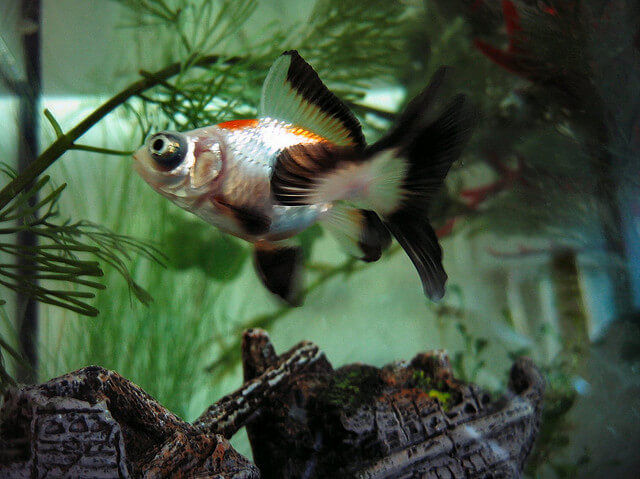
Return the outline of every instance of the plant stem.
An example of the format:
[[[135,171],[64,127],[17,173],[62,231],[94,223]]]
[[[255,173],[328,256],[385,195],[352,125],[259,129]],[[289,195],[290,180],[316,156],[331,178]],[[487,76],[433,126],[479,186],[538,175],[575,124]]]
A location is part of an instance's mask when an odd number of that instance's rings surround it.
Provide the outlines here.
[[[40,122],[38,111],[41,95],[41,0],[21,0],[21,17],[24,23],[35,25],[34,29],[22,33],[22,40],[25,77],[22,88],[18,90],[19,106],[19,125],[18,174],[28,169],[35,160],[38,153],[38,141]],[[17,381],[24,383],[34,383],[37,379],[38,357],[37,343],[39,326],[38,313],[38,304],[32,295],[17,291],[16,298],[16,317],[18,332],[18,344],[21,355],[27,360],[29,367],[19,364],[16,373]],[[36,266],[35,254],[29,254],[17,258],[18,276],[29,278],[33,267]],[[31,248],[37,248],[38,240],[36,233],[27,229],[17,231],[16,244]],[[39,205],[37,193],[29,197],[27,202],[19,206],[18,211],[23,218],[31,212],[36,213]],[[37,279],[31,278],[32,283],[37,287]]]
[[[11,200],[67,151],[74,147],[74,142],[108,114],[131,98],[138,95],[147,90],[162,83],[167,79],[183,71],[183,63],[177,62],[153,73],[145,73],[144,78],[134,82],[100,106],[69,131],[56,139],[44,152],[19,175],[3,188],[0,192],[0,210],[6,206]],[[191,66],[203,67],[220,61],[220,55],[208,55],[200,57],[197,61],[190,63]],[[239,61],[239,57],[233,57],[225,60],[225,64],[232,64]]]
[[[109,155],[120,156],[128,156],[132,155],[135,151],[124,151],[92,146],[90,145],[74,144],[70,149],[97,153]]]

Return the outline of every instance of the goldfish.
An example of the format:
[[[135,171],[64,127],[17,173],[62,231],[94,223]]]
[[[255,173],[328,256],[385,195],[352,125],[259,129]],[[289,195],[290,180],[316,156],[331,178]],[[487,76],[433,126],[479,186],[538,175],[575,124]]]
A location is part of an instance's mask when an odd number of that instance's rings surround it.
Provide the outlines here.
[[[301,304],[303,250],[291,239],[317,222],[330,231],[348,253],[366,262],[377,261],[395,237],[415,266],[427,297],[438,301],[444,294],[447,277],[442,264],[442,250],[428,218],[429,203],[441,186],[452,164],[459,158],[472,130],[472,109],[466,96],[460,93],[441,109],[436,109],[438,94],[447,70],[442,67],[423,91],[410,102],[384,137],[369,146],[365,141],[360,123],[344,102],[326,87],[316,72],[294,49],[279,56],[270,69],[263,84],[257,118],[229,121],[184,132],[162,131],[151,135],[143,146],[134,153],[134,169],[156,192],[219,229],[253,244],[255,269],[267,289],[291,305]]]

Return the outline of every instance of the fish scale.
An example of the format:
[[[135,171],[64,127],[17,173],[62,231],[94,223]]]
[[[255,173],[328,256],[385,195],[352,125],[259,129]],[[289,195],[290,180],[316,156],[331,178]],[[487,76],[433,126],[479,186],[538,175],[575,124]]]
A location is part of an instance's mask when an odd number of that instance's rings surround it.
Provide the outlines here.
[[[255,126],[223,130],[228,141],[228,148],[235,165],[245,165],[257,168],[269,179],[278,155],[282,150],[293,145],[315,143],[324,139],[292,124],[268,117],[259,120]]]
[[[263,238],[270,241],[277,241],[291,236],[311,226],[328,209],[328,205],[292,206],[284,206],[275,204],[270,187],[270,181],[274,165],[280,152],[291,145],[323,141],[320,137],[288,123],[267,117],[238,127],[226,128],[223,123],[221,130],[226,146],[224,161],[226,172],[221,192],[226,196],[234,198],[236,202],[258,211],[271,220],[271,226]]]

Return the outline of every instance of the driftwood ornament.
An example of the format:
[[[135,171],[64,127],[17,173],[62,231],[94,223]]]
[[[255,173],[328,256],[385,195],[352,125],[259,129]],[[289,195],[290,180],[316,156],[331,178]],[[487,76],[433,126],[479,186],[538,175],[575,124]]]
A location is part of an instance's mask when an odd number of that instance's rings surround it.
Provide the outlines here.
[[[361,364],[350,365],[334,370],[327,360],[316,362],[299,375],[285,379],[263,404],[260,417],[247,426],[255,462],[264,478],[443,478],[477,478],[519,477],[538,430],[544,389],[543,378],[530,360],[520,359],[512,366],[508,394],[495,402],[477,386],[458,381],[453,376],[447,355],[440,351],[418,354],[412,361],[394,363],[381,369]],[[252,330],[245,332],[243,344],[243,360],[245,380],[250,380],[279,360],[264,331]]]
[[[249,419],[284,377],[295,375],[324,356],[314,344],[303,342],[296,346],[236,392],[223,398],[213,405],[193,424],[185,422],[166,409],[142,389],[116,373],[97,366],[87,367],[60,377],[38,386],[30,386],[10,391],[0,412],[0,478],[159,478],[190,477],[224,479],[254,479],[260,477],[258,469],[233,449],[227,440]]]
[[[365,478],[454,477],[517,477],[530,450],[538,425],[544,383],[532,363],[520,359],[511,370],[511,395],[493,403],[479,388],[454,380],[445,355],[438,352],[419,355],[409,363],[397,363],[381,369],[356,364],[335,370],[314,344],[305,341],[278,357],[265,332],[251,329],[243,337],[244,386],[211,406],[192,424],[182,421],[134,384],[114,372],[93,365],[39,385],[10,390],[0,411],[0,478],[138,478],[190,477],[224,479],[361,477]],[[233,449],[227,440],[242,426],[248,426],[256,466]]]

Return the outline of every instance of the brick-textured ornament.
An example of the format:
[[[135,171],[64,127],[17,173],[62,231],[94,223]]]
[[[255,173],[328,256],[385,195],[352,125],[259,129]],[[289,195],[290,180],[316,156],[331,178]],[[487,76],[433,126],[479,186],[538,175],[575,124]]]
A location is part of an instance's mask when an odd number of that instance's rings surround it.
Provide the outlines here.
[[[439,351],[417,355],[411,362],[396,362],[381,369],[357,363],[335,370],[317,346],[304,341],[278,357],[265,331],[255,329],[245,332],[242,351],[245,385],[211,405],[192,425],[180,419],[136,385],[114,372],[93,365],[36,386],[26,386],[8,391],[0,412],[0,478],[76,478],[80,479],[167,478],[235,479],[354,478],[365,479],[518,477],[538,431],[544,382],[531,361],[520,359],[512,367],[508,394],[494,401],[477,386],[454,379],[447,356]],[[232,449],[228,439],[243,426],[247,426],[256,465]]]

